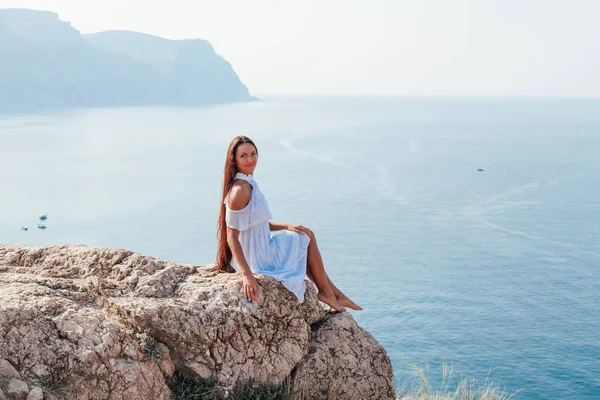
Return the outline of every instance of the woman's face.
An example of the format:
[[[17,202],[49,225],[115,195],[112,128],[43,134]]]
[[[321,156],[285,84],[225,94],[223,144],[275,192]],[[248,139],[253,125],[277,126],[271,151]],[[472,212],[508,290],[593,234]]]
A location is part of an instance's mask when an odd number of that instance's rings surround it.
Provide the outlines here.
[[[252,174],[256,166],[258,160],[258,156],[256,148],[252,144],[248,143],[243,143],[237,147],[235,158],[235,160],[238,172],[249,175]]]

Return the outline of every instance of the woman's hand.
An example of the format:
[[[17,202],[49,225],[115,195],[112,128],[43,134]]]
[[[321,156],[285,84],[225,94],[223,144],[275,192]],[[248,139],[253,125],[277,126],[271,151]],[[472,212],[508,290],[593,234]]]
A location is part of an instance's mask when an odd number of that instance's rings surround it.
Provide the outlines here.
[[[250,301],[258,300],[259,296],[259,289],[257,281],[255,277],[251,274],[243,274],[243,289],[242,291],[246,298]]]
[[[308,228],[301,225],[298,225],[290,224],[287,226],[287,230],[298,233],[302,233],[307,235],[308,236],[312,235],[312,231]]]

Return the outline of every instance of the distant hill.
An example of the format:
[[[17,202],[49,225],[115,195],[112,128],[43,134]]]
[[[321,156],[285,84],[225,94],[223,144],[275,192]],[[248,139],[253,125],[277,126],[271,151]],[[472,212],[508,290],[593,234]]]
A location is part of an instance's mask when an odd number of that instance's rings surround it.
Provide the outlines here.
[[[111,31],[88,35],[82,35],[67,22],[61,21],[56,13],[21,9],[0,9],[0,111],[25,110],[53,107],[150,105],[164,104],[181,105],[201,105],[254,100],[229,63],[215,52],[209,42],[202,40],[189,40],[173,41],[140,33],[121,31]]]
[[[204,40],[184,40],[174,41],[150,35],[126,31],[108,31],[84,36],[89,42],[103,49],[128,55],[153,67],[166,77],[169,88],[172,92],[174,102],[186,104],[238,101],[249,100],[248,89],[242,84],[229,62],[217,55],[209,42]]]

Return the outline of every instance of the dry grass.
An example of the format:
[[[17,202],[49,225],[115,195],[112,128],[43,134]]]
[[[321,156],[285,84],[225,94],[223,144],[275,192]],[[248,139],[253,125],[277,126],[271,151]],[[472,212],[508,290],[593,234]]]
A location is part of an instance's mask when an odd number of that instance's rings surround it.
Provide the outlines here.
[[[225,398],[229,400],[286,400],[290,398],[290,381],[287,379],[279,385],[275,385],[263,384],[250,381],[240,382],[228,390],[218,386],[217,382],[214,378],[212,379],[189,378],[182,373],[177,371],[168,383],[173,393],[172,400],[211,400]]]
[[[485,382],[479,383],[474,380],[461,379],[460,381],[454,380],[452,368],[446,365],[442,366],[442,382],[439,388],[433,389],[427,374],[429,370],[428,365],[421,367],[412,364],[412,366],[416,373],[417,377],[411,382],[399,388],[397,398],[399,400],[511,400],[520,390],[509,395],[497,385],[486,378]]]
[[[428,365],[421,367],[413,365],[416,375],[413,380],[397,390],[397,400],[511,400],[519,391],[508,395],[498,386],[487,379],[482,383],[464,379],[458,380],[454,378],[452,368],[446,365],[442,366],[442,382],[439,388],[433,388],[427,375],[429,371]],[[310,387],[294,396],[291,393],[291,386],[289,378],[280,385],[267,385],[250,382],[240,383],[229,393],[227,398],[233,400],[282,400],[297,399],[307,400],[315,398],[310,393]],[[180,400],[211,400],[223,397],[218,395],[219,389],[215,379],[191,379],[177,371],[169,385],[173,391],[173,399]]]

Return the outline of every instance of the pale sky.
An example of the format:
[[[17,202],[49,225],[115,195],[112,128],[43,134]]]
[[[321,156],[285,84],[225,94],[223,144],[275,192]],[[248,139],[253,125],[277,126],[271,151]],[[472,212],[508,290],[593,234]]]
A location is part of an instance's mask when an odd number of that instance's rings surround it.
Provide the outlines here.
[[[228,60],[253,94],[305,93],[311,94],[446,95],[512,95],[600,97],[600,0],[293,0],[0,0],[0,8],[30,8],[54,11],[83,33],[114,29],[122,29],[148,33],[172,39],[199,38],[209,40],[217,52]]]

